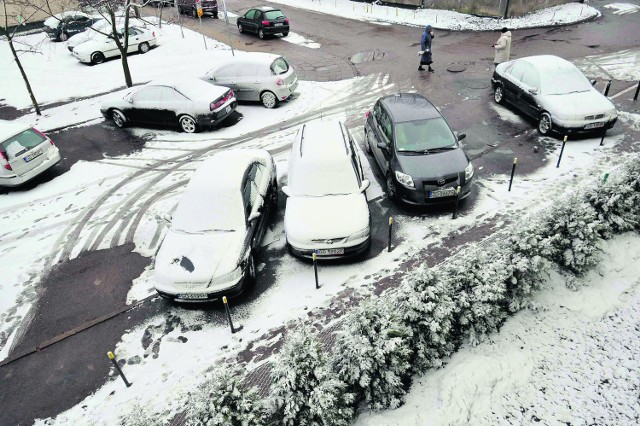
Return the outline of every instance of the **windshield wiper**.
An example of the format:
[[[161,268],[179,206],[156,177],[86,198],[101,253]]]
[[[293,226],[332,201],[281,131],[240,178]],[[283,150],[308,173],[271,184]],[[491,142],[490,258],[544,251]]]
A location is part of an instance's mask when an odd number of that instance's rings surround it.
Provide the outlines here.
[[[438,152],[452,150],[456,149],[456,147],[454,146],[450,146],[446,147],[432,148],[425,151],[429,152]]]

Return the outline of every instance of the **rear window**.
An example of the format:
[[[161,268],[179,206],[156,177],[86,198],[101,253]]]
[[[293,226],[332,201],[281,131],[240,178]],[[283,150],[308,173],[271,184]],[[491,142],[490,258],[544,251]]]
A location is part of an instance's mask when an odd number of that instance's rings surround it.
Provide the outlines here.
[[[47,140],[45,136],[33,129],[29,129],[7,139],[0,144],[2,151],[6,153],[9,159],[14,158],[35,147]]]
[[[271,65],[271,69],[275,75],[278,75],[286,73],[289,69],[289,66],[285,59],[281,57],[278,57]]]
[[[270,20],[274,20],[284,16],[283,12],[279,10],[274,10],[270,11],[267,11],[264,13],[265,17],[265,19]]]

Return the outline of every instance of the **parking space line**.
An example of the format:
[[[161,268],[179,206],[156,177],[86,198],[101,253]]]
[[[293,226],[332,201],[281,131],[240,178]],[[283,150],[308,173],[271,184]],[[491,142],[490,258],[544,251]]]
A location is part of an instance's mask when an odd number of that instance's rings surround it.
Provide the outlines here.
[[[635,84],[619,92],[614,95],[610,96],[610,99],[614,99],[626,93],[633,91],[637,86],[637,84]]]

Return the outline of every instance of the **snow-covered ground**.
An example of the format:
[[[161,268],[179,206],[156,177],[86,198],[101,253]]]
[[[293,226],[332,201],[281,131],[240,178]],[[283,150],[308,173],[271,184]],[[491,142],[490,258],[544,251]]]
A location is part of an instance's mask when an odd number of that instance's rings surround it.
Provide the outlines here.
[[[151,136],[141,153],[75,165],[69,172],[28,192],[18,192],[0,196],[0,218],[14,230],[3,230],[2,258],[6,260],[0,290],[0,332],[13,334],[31,306],[40,275],[25,271],[44,271],[56,260],[76,256],[81,250],[110,247],[122,243],[133,222],[118,214],[125,208],[135,212],[145,201],[154,201],[145,209],[132,237],[138,252],[152,257],[163,225],[155,218],[173,207],[193,170],[217,145],[233,143],[243,147],[264,147],[275,152],[280,182],[287,173],[288,148],[300,123],[322,117],[356,121],[380,95],[394,91],[384,76],[371,76],[333,83],[301,82],[298,98],[268,112],[261,106],[239,105],[244,120],[231,127],[189,136],[169,130],[132,129],[136,133]],[[166,315],[155,316],[145,324],[125,334],[115,350],[119,358],[138,361],[126,367],[128,376],[136,385],[125,389],[116,377],[78,405],[57,417],[53,424],[86,422],[111,425],[137,401],[157,412],[167,408],[180,409],[180,398],[195,387],[208,367],[230,356],[266,331],[324,305],[343,287],[367,287],[374,280],[392,273],[399,260],[410,256],[426,245],[439,242],[451,232],[477,223],[478,218],[532,209],[550,188],[562,189],[568,182],[599,174],[609,167],[608,153],[622,137],[610,137],[603,148],[595,138],[566,146],[561,169],[554,168],[557,152],[550,153],[549,165],[535,174],[515,181],[511,192],[507,191],[507,175],[495,175],[479,181],[479,201],[454,222],[449,214],[396,218],[396,229],[401,241],[391,254],[383,251],[367,262],[321,269],[322,289],[314,290],[313,272],[307,264],[292,259],[272,266],[276,283],[256,301],[235,309],[234,314],[245,328],[232,336],[226,328],[204,323],[201,330],[182,333],[177,330],[162,336],[160,326],[154,338],[163,342],[156,358],[140,345],[143,332],[165,322]],[[470,383],[477,383],[477,390],[501,374],[505,388],[522,382],[510,376],[514,363],[506,357],[492,362],[492,354],[510,353],[531,365],[530,382],[552,382],[540,367],[546,354],[555,368],[553,353],[560,359],[565,355],[559,342],[555,352],[538,353],[534,345],[549,345],[554,334],[554,314],[559,324],[586,326],[585,318],[578,315],[582,323],[561,322],[563,310],[552,303],[555,295],[568,306],[573,296],[574,307],[581,305],[575,298],[598,299],[587,286],[572,294],[563,289],[558,278],[539,299],[546,312],[518,314],[491,343],[465,349],[453,357],[447,368],[429,373],[415,386],[406,410],[433,397],[433,408],[433,422],[440,425],[439,419],[460,419],[461,408],[450,404],[445,395],[462,396],[471,405],[482,397]],[[22,39],[29,44],[40,44],[42,54],[24,54],[23,60],[39,100],[46,104],[118,90],[124,82],[118,60],[90,68],[78,63],[61,43],[52,43],[35,33]],[[232,54],[226,45],[207,39],[208,48],[205,52],[201,35],[185,30],[184,40],[176,26],[164,25],[157,32],[160,46],[146,54],[129,56],[135,83],[169,75],[201,75],[218,57]],[[45,130],[101,118],[97,108],[100,96],[44,110],[43,118],[31,113],[21,118]],[[6,103],[21,109],[29,106],[29,100],[5,43],[0,43],[0,83]],[[394,424],[392,418],[408,420],[397,424],[424,424],[418,409],[412,412],[384,413],[360,418],[368,424]],[[109,191],[113,191],[72,245],[65,240],[85,210]],[[128,300],[129,304],[154,292],[150,268],[134,281]],[[539,324],[542,331],[526,339],[530,354],[519,353],[513,343],[521,340],[508,333],[510,329],[525,330],[528,321]],[[536,393],[524,386],[518,396],[503,402],[505,418],[518,404],[529,405]],[[266,253],[284,248],[281,223],[265,237]],[[203,324],[202,315],[196,311],[174,310],[184,324]],[[627,235],[603,246],[604,253],[615,253],[616,244],[638,245],[638,239]],[[373,183],[368,194],[375,204],[382,193],[367,165],[368,179]],[[443,391],[435,396],[416,394],[427,380],[426,390],[438,383]],[[350,129],[357,142],[362,142],[362,124],[353,124]],[[619,273],[607,261],[602,273],[635,274],[623,267]],[[392,18],[396,9],[373,5],[373,9]],[[505,121],[514,119],[506,108],[494,107]],[[335,9],[342,4],[364,9],[364,4],[334,0]],[[429,15],[413,21],[401,16],[403,23],[423,24]],[[630,113],[626,120],[637,127],[640,117]],[[11,338],[0,350],[0,359],[7,356]],[[624,309],[608,297],[609,310]],[[280,309],[274,301],[287,299],[287,309]],[[472,407],[474,414],[488,416],[482,407]],[[602,280],[593,287],[608,294]],[[506,394],[495,392],[490,398],[497,401]],[[627,249],[625,253],[638,259],[637,251]],[[148,171],[128,180],[144,166]],[[483,371],[476,379],[464,374]],[[560,385],[555,390],[559,396],[565,392]],[[565,387],[572,383],[568,379],[559,383]],[[266,127],[272,130],[266,134],[259,132]],[[494,374],[484,364],[494,365]],[[306,7],[304,2],[296,2],[297,7]],[[555,405],[547,404],[550,414]],[[635,298],[628,296],[629,307]],[[441,411],[449,403],[449,412]]]
[[[505,19],[488,18],[469,15],[447,10],[433,9],[413,9],[401,8],[390,5],[378,5],[365,2],[356,2],[349,0],[272,0],[273,2],[353,19],[389,24],[397,24],[424,27],[427,23],[437,29],[485,31],[498,30],[505,26],[511,29],[530,28],[545,26],[565,25],[597,17],[601,15],[598,10],[585,4],[569,3],[541,10],[522,17]]]

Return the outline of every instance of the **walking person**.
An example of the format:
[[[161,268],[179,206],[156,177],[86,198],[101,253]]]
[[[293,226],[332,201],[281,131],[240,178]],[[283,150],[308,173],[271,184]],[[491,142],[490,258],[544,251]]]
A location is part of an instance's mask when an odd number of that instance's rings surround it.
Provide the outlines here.
[[[508,61],[510,57],[511,43],[511,33],[505,26],[501,31],[501,35],[495,44],[493,45],[495,49],[494,63],[494,67],[500,63]]]
[[[434,37],[433,31],[431,25],[426,25],[421,40],[421,55],[420,64],[417,70],[424,71],[423,65],[428,65],[428,71],[432,72],[436,71],[430,66],[433,62],[432,57],[432,40]]]

